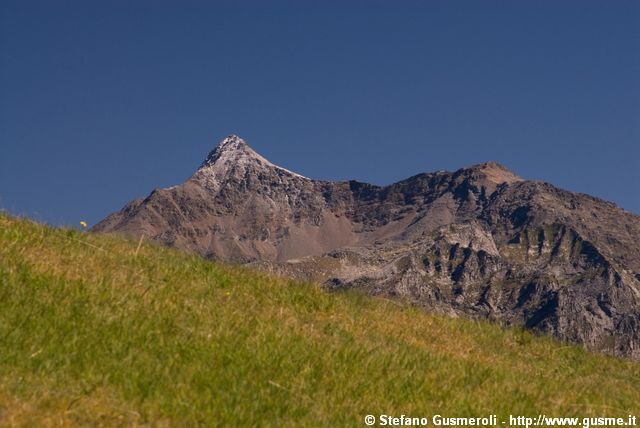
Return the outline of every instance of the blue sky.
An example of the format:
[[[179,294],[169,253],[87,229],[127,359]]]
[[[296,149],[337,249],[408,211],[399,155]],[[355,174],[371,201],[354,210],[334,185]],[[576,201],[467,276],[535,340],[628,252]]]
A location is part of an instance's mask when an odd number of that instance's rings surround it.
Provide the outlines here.
[[[253,148],[274,163],[313,178],[337,180],[352,179],[385,185],[420,172],[457,168],[496,159],[525,178],[545,180],[565,189],[588,193],[612,201],[630,211],[640,214],[640,1],[329,1],[325,2],[81,1],[0,1],[0,207],[58,225],[76,225],[81,219],[93,224],[131,199],[146,196],[153,188],[174,185],[187,179],[218,141],[232,132],[246,139]]]

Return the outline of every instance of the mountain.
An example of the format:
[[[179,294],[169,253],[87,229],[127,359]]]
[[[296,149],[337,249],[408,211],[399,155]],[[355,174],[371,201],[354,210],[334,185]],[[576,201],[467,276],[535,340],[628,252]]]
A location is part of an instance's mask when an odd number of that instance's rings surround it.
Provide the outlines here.
[[[423,173],[384,187],[354,181],[334,182],[309,179],[268,162],[237,136],[228,136],[212,151],[191,178],[181,185],[153,191],[147,198],[133,201],[92,228],[96,232],[119,232],[136,238],[145,237],[213,259],[250,264],[258,268],[319,283],[331,289],[358,288],[372,294],[403,298],[436,312],[491,319],[503,325],[523,326],[600,351],[640,359],[640,217],[625,211],[611,203],[586,195],[562,190],[544,182],[524,180],[499,164],[490,162],[450,172]]]

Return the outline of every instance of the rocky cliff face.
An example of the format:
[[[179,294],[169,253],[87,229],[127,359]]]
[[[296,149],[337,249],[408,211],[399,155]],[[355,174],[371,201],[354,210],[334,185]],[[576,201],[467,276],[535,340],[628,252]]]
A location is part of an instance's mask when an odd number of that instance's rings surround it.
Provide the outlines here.
[[[543,182],[525,181],[497,163],[487,163],[451,172],[424,173],[385,187],[356,182],[329,182],[309,179],[269,163],[237,136],[229,136],[210,154],[193,176],[182,185],[154,191],[145,199],[135,200],[94,227],[95,232],[119,232],[135,237],[140,235],[214,259],[251,264],[260,268],[324,284],[328,289],[359,288],[373,294],[403,297],[434,311],[490,319],[505,325],[523,326],[600,351],[640,358],[640,218],[609,203],[586,195],[565,191]]]

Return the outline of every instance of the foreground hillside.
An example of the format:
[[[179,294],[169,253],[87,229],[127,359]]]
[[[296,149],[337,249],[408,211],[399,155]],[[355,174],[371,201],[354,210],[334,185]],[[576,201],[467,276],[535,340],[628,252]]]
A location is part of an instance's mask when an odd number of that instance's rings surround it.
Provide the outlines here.
[[[350,293],[328,294],[317,287],[274,278],[244,269],[215,264],[168,249],[111,237],[50,228],[0,215],[0,426],[176,425],[181,426],[362,426],[365,414],[430,416],[436,413],[453,417],[499,415],[614,416],[640,413],[640,363],[598,355],[518,330],[504,330],[492,324],[433,316],[401,303]]]

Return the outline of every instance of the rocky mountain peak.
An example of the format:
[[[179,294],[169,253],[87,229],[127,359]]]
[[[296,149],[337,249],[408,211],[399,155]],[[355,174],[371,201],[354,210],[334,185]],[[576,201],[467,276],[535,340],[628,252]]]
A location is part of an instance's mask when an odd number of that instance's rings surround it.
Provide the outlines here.
[[[523,179],[514,173],[504,165],[494,161],[490,161],[468,167],[468,169],[477,173],[483,174],[493,181],[498,183],[503,182],[509,183],[519,181],[523,181]]]
[[[492,191],[498,186],[504,183],[509,184],[519,182],[524,180],[503,165],[494,161],[490,161],[460,169],[454,173],[454,178],[459,182],[469,182],[474,183],[478,186],[484,186],[487,190]]]
[[[258,154],[238,136],[231,135],[222,140],[187,183],[161,190],[130,203],[94,227],[95,232],[119,232],[138,239],[142,236],[210,258],[252,264],[285,275],[322,284],[330,288],[356,288],[390,297],[400,296],[432,310],[487,318],[509,326],[518,325],[582,344],[591,349],[640,358],[640,251],[636,237],[640,235],[640,217],[626,212],[609,203],[585,195],[565,191],[546,184],[524,180],[499,163],[489,162],[463,168],[453,172],[423,173],[384,187],[355,182],[333,182],[307,179],[275,165]]]
[[[194,175],[195,178],[205,178],[209,182],[218,182],[233,176],[240,178],[248,175],[255,175],[259,172],[272,171],[283,173],[286,175],[306,179],[307,178],[278,166],[272,163],[252,149],[243,139],[236,135],[232,134],[222,140],[214,150],[210,152],[204,161]]]
[[[214,150],[210,152],[204,161],[201,165],[201,168],[209,167],[215,164],[220,160],[223,162],[228,159],[250,158],[257,159],[264,159],[256,152],[241,138],[232,134],[222,140]]]

